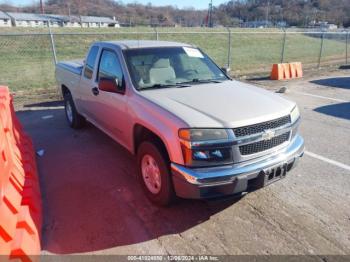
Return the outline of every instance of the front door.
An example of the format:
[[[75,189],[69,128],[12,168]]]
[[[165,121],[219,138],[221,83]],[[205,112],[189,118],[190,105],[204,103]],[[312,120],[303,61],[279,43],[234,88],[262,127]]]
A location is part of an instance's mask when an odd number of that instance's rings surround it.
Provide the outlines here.
[[[103,49],[100,57],[97,74],[97,82],[101,78],[117,79],[120,88],[111,92],[100,90],[94,101],[94,107],[93,105],[94,114],[99,126],[121,144],[125,145],[126,138],[126,134],[130,121],[127,117],[127,97],[125,94],[125,87],[124,74],[118,56],[115,51],[108,49]]]

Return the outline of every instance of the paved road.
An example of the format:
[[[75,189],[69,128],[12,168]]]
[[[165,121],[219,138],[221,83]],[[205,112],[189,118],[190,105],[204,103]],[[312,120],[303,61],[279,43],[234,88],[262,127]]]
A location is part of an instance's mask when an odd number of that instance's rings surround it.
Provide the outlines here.
[[[17,112],[25,128],[33,137],[36,149],[45,149],[45,154],[38,161],[44,205],[44,220],[43,245],[44,253],[68,254],[75,253],[118,254],[320,254],[350,254],[350,78],[343,75],[350,75],[348,71],[332,73],[329,77],[316,78],[286,82],[276,82],[262,81],[258,83],[276,88],[280,85],[287,86],[289,92],[284,95],[297,102],[301,110],[303,120],[301,131],[306,141],[307,152],[297,168],[285,179],[268,187],[252,193],[239,200],[229,199],[217,201],[182,201],[169,208],[158,208],[149,203],[136,182],[134,160],[127,151],[91,125],[80,131],[73,131],[66,126],[62,107],[54,103],[50,109],[46,109],[47,104],[35,105],[35,111],[26,110]]]

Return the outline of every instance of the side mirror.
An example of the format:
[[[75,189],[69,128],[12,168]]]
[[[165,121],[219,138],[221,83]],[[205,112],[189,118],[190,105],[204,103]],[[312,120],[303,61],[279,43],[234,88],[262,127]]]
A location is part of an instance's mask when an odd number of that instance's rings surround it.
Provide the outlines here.
[[[222,67],[221,70],[228,76],[229,76],[231,69],[228,67]]]
[[[124,92],[121,81],[117,78],[110,78],[102,77],[99,79],[99,83],[98,88],[102,91],[115,93],[119,93]]]

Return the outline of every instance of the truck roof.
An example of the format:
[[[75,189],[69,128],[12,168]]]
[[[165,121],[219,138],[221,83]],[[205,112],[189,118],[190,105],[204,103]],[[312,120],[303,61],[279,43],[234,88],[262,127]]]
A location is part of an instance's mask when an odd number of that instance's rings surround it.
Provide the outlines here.
[[[107,43],[117,45],[121,47],[123,49],[132,49],[143,48],[162,47],[181,47],[185,46],[189,47],[193,45],[184,43],[165,41],[143,40],[123,40],[121,41],[104,41],[100,43]]]

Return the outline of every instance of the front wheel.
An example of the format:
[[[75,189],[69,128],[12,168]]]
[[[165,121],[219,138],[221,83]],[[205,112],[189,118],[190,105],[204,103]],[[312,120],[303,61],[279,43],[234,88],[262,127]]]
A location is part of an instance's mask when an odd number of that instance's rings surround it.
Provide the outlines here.
[[[171,176],[170,171],[169,162],[163,154],[159,147],[154,144],[150,142],[143,142],[140,146],[137,153],[138,168],[139,178],[141,185],[145,192],[145,193],[150,200],[157,205],[166,206],[172,203],[175,199],[175,195]]]
[[[65,113],[67,121],[70,127],[74,128],[75,129],[79,129],[83,127],[85,123],[85,118],[78,113],[75,106],[73,99],[70,93],[68,93],[64,95]]]

